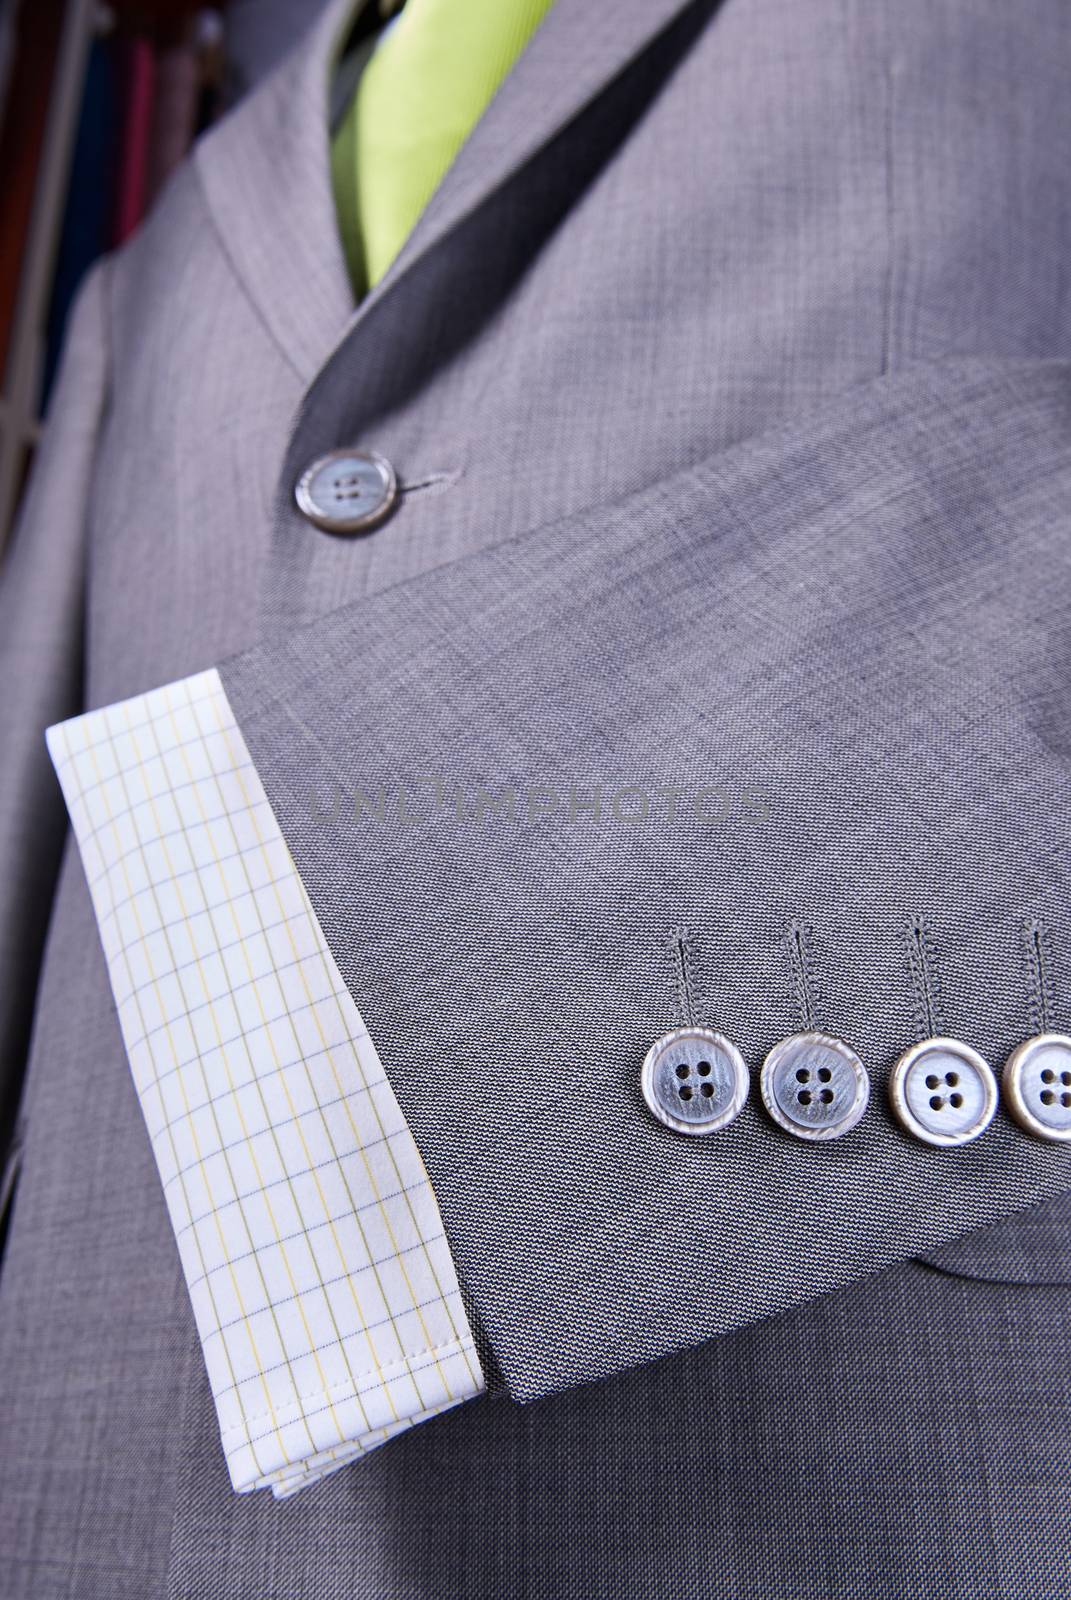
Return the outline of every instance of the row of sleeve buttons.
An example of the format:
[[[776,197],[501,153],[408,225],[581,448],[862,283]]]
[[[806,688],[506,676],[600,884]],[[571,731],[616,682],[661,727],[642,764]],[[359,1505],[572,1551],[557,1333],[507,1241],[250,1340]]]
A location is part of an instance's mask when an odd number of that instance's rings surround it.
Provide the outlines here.
[[[767,1054],[760,1073],[760,1095],[771,1118],[788,1133],[806,1141],[828,1141],[846,1135],[864,1116],[870,1097],[869,1076],[860,1058],[840,1039],[818,1032],[803,1032],[779,1041]],[[992,1069],[978,1051],[961,1041],[938,1036],[911,1046],[895,1062],[889,1085],[889,1104],[902,1127],[919,1140],[937,1147],[962,1146],[981,1136],[996,1114],[1000,1093]],[[651,1113],[669,1129],[691,1135],[711,1134],[733,1122],[747,1100],[750,1085],[747,1067],[739,1051],[725,1035],[707,1028],[685,1027],[663,1035],[648,1051],[641,1073],[642,1093]],[[1071,1141],[1071,1037],[1048,1032],[1025,1041],[1012,1052],[1003,1070],[1003,1095],[1010,1114],[1030,1133],[1053,1142]]]

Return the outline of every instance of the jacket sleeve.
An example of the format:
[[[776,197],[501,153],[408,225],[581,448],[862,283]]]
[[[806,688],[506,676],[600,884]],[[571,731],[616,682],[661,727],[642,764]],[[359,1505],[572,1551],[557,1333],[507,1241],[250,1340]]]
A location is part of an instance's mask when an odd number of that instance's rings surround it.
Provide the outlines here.
[[[1031,1136],[1001,1109],[981,1138],[947,1149],[917,1139],[893,1115],[888,1084],[894,1061],[925,1036],[955,1036],[999,1067],[1026,1036],[1068,1024],[1067,953],[1071,946],[1071,652],[1071,372],[1062,364],[928,365],[848,394],[795,428],[754,441],[610,507],[532,533],[349,608],[222,666],[225,689],[323,928],[427,1163],[460,1276],[512,1393],[523,1400],[613,1372],[790,1306],[1044,1198],[1071,1185],[1071,1146]],[[844,1040],[872,1082],[869,1109],[850,1134],[824,1144],[793,1138],[763,1108],[757,1069],[778,1040],[811,1028]],[[720,1031],[739,1048],[751,1076],[743,1112],[710,1138],[684,1138],[650,1114],[641,1092],[641,1064],[657,1038],[691,1023]]]
[[[792,1306],[1061,1192],[1071,1184],[1071,1142],[1037,1138],[982,1093],[970,1142],[926,1141],[895,1111],[894,1065],[925,1038],[958,1039],[982,1067],[955,1089],[961,1122],[977,1089],[1029,1036],[1067,1028],[1071,939],[1071,648],[1071,370],[1065,364],[948,362],[917,368],[846,394],[799,425],[747,443],[623,500],[484,550],[223,663],[216,678],[266,799],[330,953],[428,1173],[483,1365],[521,1401],[618,1371]],[[820,1033],[869,1080],[869,1104],[843,1138],[804,1140],[769,1110],[761,1073],[782,1039]],[[720,1034],[718,1065],[736,1053],[740,1093],[722,1127],[695,1139],[649,1108],[643,1069],[656,1042],[685,1028]],[[133,815],[143,792],[161,835],[171,826],[153,793],[167,776],[166,752],[121,799]],[[278,971],[279,995],[298,1039],[308,1003]]]
[[[4,758],[0,789],[0,1001],[0,1087],[5,1135],[12,1129],[21,1087],[39,965],[65,831],[65,815],[42,736],[47,724],[77,712],[81,704],[85,532],[96,444],[106,403],[107,373],[104,305],[106,268],[101,264],[87,276],[72,312],[60,372],[24,499],[0,573],[0,748]]]

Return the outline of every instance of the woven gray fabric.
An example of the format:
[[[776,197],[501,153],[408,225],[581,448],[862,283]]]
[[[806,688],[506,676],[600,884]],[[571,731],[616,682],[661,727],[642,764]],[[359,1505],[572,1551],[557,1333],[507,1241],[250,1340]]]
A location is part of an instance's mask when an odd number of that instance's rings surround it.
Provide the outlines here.
[[[1029,1138],[1005,1117],[973,1146],[941,1153],[902,1133],[884,1104],[888,1069],[914,1039],[938,1032],[969,1039],[998,1063],[1031,1028],[1022,930],[1043,924],[1064,976],[1071,939],[1071,792],[1066,767],[1071,666],[1063,641],[1071,593],[1071,366],[951,363],[860,388],[803,427],[765,437],[605,510],[574,517],[357,604],[225,665],[223,681],[300,872],[428,1165],[457,1261],[511,1391],[524,1400],[674,1350],[846,1281],[1069,1186],[1071,1149]],[[813,1020],[857,1049],[874,1078],[876,1106],[852,1138],[820,1150],[776,1133],[756,1102],[714,1139],[680,1140],[652,1120],[637,1091],[641,1060],[653,1039],[684,1022],[669,946],[688,929],[694,1020],[723,1028],[753,1063],[802,1024],[786,939],[803,929]],[[539,793],[604,797],[602,816],[489,812],[478,797]],[[933,993],[927,1017],[912,977],[911,922],[923,919]],[[713,786],[725,815],[698,817],[690,798]],[[462,802],[437,808],[426,775]]]
[[[224,1523],[218,1511],[226,1474],[195,1442],[211,1435],[211,1402],[201,1379],[194,1385],[180,1496],[183,1538],[173,1566],[168,1600],[245,1600],[262,1595],[318,1600],[423,1600],[429,1596],[489,1600],[517,1593],[575,1600],[612,1596],[649,1600],[669,1594],[698,1600],[1065,1600],[1071,1591],[1067,1535],[1071,1388],[1057,1351],[1066,1347],[1067,1290],[972,1283],[910,1265],[648,1368],[521,1408],[492,1399],[449,1414],[324,1486],[314,1511],[297,1503],[281,1517],[262,1503],[241,1502]]]
[[[42,724],[209,666],[343,606],[439,570],[426,644],[438,651],[452,565],[508,540],[575,519],[571,559],[636,491],[665,539],[684,504],[708,494],[721,535],[739,551],[752,510],[773,546],[817,508],[781,505],[786,531],[772,529],[776,482],[740,506],[675,475],[782,424],[813,438],[814,408],[921,360],[1071,358],[1069,19],[1063,0],[920,0],[861,8],[839,0],[558,2],[385,280],[354,313],[333,218],[326,145],[328,62],[346,27],[348,3],[336,0],[291,60],[206,138],[140,234],[88,284],[29,495],[0,586],[0,898],[5,1072],[17,1076],[31,1022],[35,1031],[22,1113],[23,1169],[0,1289],[0,1561],[5,1596],[125,1600],[172,1596],[355,1596],[604,1593],[702,1592],[712,1553],[706,1523],[677,1517],[677,1487],[703,1451],[726,1531],[707,1589],[813,1593],[850,1570],[837,1542],[851,1540],[874,1583],[856,1592],[1004,1595],[1057,1594],[1067,1565],[1066,1304],[1046,1283],[1066,1273],[1066,1200],[948,1245],[965,1271],[1024,1280],[1012,1291],[943,1279],[934,1317],[909,1266],[791,1311],[792,1343],[770,1343],[774,1321],[522,1412],[500,1399],[387,1447],[380,1462],[273,1513],[226,1491],[179,1264],[125,1060],[80,865],[69,855],[51,894],[63,826]],[[1019,873],[1003,927],[987,913],[961,942],[956,918],[935,928],[951,1024],[994,1048],[1030,1013],[1012,952],[1015,914],[1054,891],[1049,864],[1042,878]],[[332,541],[300,522],[289,501],[296,466],[340,441],[371,445],[393,461],[404,486],[399,512],[369,539]],[[1029,416],[1051,456],[1058,383],[1042,374],[1010,385],[1006,432],[985,403],[993,449],[983,492],[1041,549]],[[675,980],[649,906],[641,929],[613,922],[640,1007],[613,1082],[630,1085],[634,1048],[677,1007]],[[813,910],[814,956],[833,1007],[898,1033],[912,1024],[902,945],[865,945],[889,956],[889,989],[851,1002],[840,983],[842,946]],[[978,456],[957,400],[929,441],[909,419],[888,429],[880,482],[910,480],[909,440],[931,485]],[[999,1204],[1027,1197],[1029,1160],[1003,1123],[959,1169],[996,1177]],[[777,1352],[811,1377],[866,1334],[887,1356],[859,1368],[858,1387],[791,1392]],[[1027,859],[999,860],[1021,771],[993,787],[1002,818],[955,910]],[[921,506],[911,491],[864,518],[863,539],[887,533],[889,587]],[[782,968],[775,989],[739,1007],[747,1049],[794,1018]],[[692,931],[698,982],[724,1012],[717,906]],[[450,1016],[440,944],[411,1001]],[[1059,726],[1041,680],[1014,686],[1041,737]],[[605,715],[609,732],[654,688],[617,677]],[[555,951],[592,952],[590,904],[572,928],[555,913]],[[506,750],[547,662],[522,697],[492,709]],[[768,975],[772,944],[757,937],[728,970]],[[1015,717],[983,731],[982,750],[1019,752]],[[946,674],[956,675],[959,636],[927,641]],[[1028,853],[1042,838],[1033,789],[1020,819]],[[753,771],[746,741],[721,750],[737,781]],[[564,1377],[559,1330],[549,1326],[546,1382]],[[352,695],[355,720],[368,712],[376,683],[370,666]],[[626,1087],[604,1101],[611,1121],[638,1113]],[[982,799],[965,793],[961,868]],[[665,927],[683,910],[675,881],[656,910]],[[807,1210],[808,1242],[820,1249],[829,1213]],[[722,1432],[707,1372],[733,1397]],[[985,976],[984,1038],[966,1007]],[[677,595],[644,617],[664,638]],[[1055,990],[1067,1000],[1067,952],[1056,948]],[[1002,600],[995,583],[984,612],[995,637]],[[848,539],[839,595],[860,571]],[[1067,512],[1050,481],[1052,536]],[[1019,598],[1041,587],[1028,571],[1010,584]],[[843,1172],[849,1150],[810,1153]],[[351,682],[364,640],[354,638],[344,666]],[[935,724],[917,723],[918,744],[932,752]],[[679,1393],[700,1396],[685,1429]],[[531,581],[519,548],[515,587]],[[964,1227],[977,1201],[958,1193]]]

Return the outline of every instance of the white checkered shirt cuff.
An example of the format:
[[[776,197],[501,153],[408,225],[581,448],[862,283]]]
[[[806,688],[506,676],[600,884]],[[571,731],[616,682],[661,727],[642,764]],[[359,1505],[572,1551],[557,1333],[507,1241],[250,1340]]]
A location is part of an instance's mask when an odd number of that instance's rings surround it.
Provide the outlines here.
[[[393,1435],[482,1391],[484,1383],[431,1184],[377,1054],[333,961],[215,670],[50,727],[47,738],[83,859],[130,1065],[158,1166],[213,1390],[227,1464],[235,1490],[269,1487],[281,1498],[337,1469]]]

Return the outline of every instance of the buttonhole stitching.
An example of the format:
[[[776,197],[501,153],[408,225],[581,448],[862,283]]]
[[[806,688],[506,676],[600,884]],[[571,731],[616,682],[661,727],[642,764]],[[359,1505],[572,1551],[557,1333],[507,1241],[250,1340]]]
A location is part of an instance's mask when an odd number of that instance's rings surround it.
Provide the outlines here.
[[[922,917],[911,913],[908,920],[907,940],[909,969],[916,1000],[915,1010],[916,1030],[920,1040],[943,1034],[941,992],[938,956],[930,928]]]
[[[803,1032],[815,1031],[820,992],[813,947],[814,939],[813,926],[804,919],[794,918],[787,926],[784,937],[796,1007]]]
[[[1036,919],[1029,919],[1022,925],[1023,949],[1028,989],[1028,1002],[1031,1032],[1036,1033],[1048,1033],[1053,1009],[1051,935],[1047,925]]]
[[[422,493],[429,493],[435,490],[443,491],[455,485],[463,475],[463,468],[452,469],[454,470],[430,472],[410,480],[399,480],[397,486],[398,496],[410,496]]]
[[[694,985],[689,934],[686,928],[675,929],[670,940],[670,952],[677,995],[677,1006],[684,1027],[695,1027]]]

